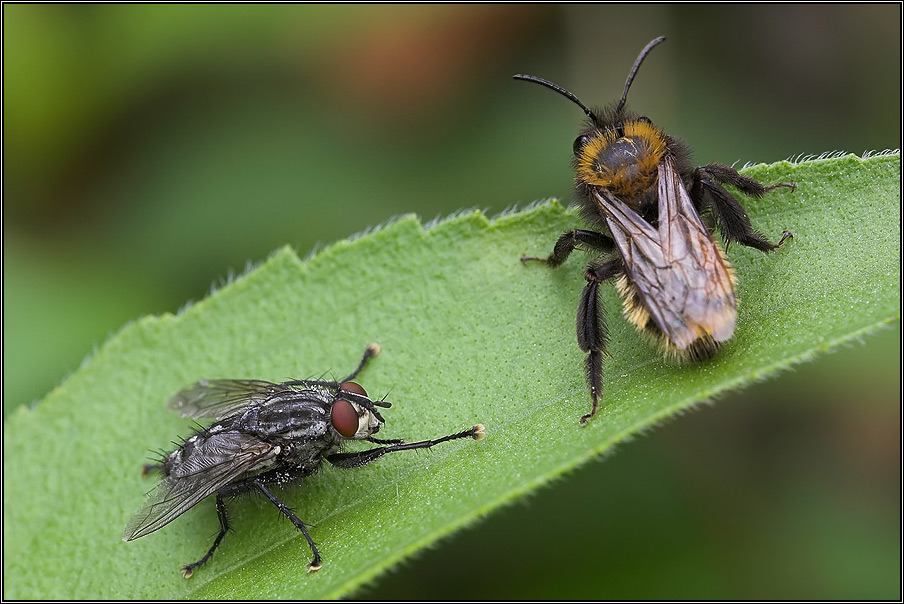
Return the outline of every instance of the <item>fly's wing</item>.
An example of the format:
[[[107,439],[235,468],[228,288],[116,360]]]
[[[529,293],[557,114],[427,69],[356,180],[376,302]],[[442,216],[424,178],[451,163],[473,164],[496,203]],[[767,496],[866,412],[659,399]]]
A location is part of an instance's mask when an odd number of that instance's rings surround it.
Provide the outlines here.
[[[123,541],[130,541],[156,531],[172,521],[211,494],[233,481],[244,473],[265,465],[277,455],[280,448],[246,433],[233,432],[205,435],[200,434],[193,438],[199,439],[190,447],[191,439],[182,448],[183,458],[173,466],[172,472],[151,492],[147,501],[132,517],[125,527]]]
[[[184,417],[195,419],[205,418],[222,419],[251,406],[265,401],[277,393],[286,389],[285,385],[261,380],[240,380],[218,379],[216,380],[201,380],[175,394],[168,402],[168,407],[178,412]]]
[[[699,218],[670,157],[666,155],[659,165],[659,226],[658,230],[604,188],[594,189],[594,194],[623,258],[626,271],[644,306],[657,326],[673,345],[682,351],[701,337],[708,335],[718,342],[726,341],[735,330],[736,306],[732,274],[726,260]]]

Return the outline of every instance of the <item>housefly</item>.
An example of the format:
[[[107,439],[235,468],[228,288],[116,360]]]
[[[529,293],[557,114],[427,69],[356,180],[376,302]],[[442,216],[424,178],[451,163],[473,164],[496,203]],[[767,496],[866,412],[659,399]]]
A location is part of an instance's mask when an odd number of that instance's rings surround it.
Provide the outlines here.
[[[443,442],[464,438],[483,439],[484,427],[479,424],[461,432],[435,439],[409,443],[396,439],[383,440],[375,437],[385,421],[377,408],[390,408],[390,402],[371,399],[360,385],[352,381],[379,350],[378,344],[370,344],[358,366],[351,374],[339,381],[299,380],[276,383],[259,380],[202,380],[178,393],[169,400],[169,407],[192,419],[211,418],[215,424],[198,430],[174,451],[162,457],[159,463],[145,465],[145,472],[159,471],[164,478],[125,526],[123,541],[130,541],[159,530],[209,496],[215,494],[220,530],[207,553],[197,561],[182,567],[183,577],[190,578],[195,570],[209,560],[230,528],[226,505],[226,499],[248,492],[260,492],[284,514],[305,537],[313,553],[309,571],[319,570],[322,564],[321,555],[304,522],[270,490],[270,486],[287,484],[315,473],[324,460],[339,468],[354,468],[366,465],[389,453],[430,447]],[[339,452],[346,440],[362,440],[382,446],[361,451]]]
[[[734,241],[766,252],[779,248],[792,234],[786,230],[775,245],[754,229],[740,202],[722,185],[728,185],[756,198],[777,187],[795,188],[794,182],[766,186],[726,165],[712,163],[695,169],[690,163],[690,151],[683,142],[666,134],[646,117],[637,115],[624,108],[629,88],[644,58],[664,37],[651,41],[640,53],[628,77],[620,101],[612,107],[590,110],[572,93],[553,83],[531,75],[517,75],[513,78],[535,83],[557,92],[579,106],[589,118],[574,142],[575,196],[583,218],[595,228],[591,230],[577,229],[561,234],[548,258],[522,256],[521,261],[540,261],[554,267],[562,264],[576,247],[601,254],[584,267],[586,284],[580,299],[577,316],[577,341],[586,356],[585,367],[593,408],[579,420],[584,425],[597,414],[602,388],[602,359],[609,343],[604,310],[598,299],[599,285],[612,278],[622,299],[624,314],[638,330],[658,343],[666,356],[680,361],[708,359],[734,332],[737,318],[736,279],[727,258],[711,233],[713,221],[717,224],[727,245]]]

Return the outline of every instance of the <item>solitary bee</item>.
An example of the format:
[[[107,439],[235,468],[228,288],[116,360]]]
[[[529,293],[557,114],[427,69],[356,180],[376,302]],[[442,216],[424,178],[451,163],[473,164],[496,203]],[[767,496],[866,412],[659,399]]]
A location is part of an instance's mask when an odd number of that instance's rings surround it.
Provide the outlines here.
[[[667,357],[679,360],[702,360],[711,357],[734,333],[737,317],[734,272],[711,232],[715,221],[727,245],[734,241],[769,253],[793,236],[786,230],[775,245],[754,229],[740,202],[721,185],[727,184],[754,198],[778,187],[796,188],[793,182],[766,186],[720,163],[691,168],[689,150],[684,143],[666,134],[646,117],[636,115],[625,108],[627,94],[638,69],[649,52],[666,38],[660,36],[649,43],[640,53],[629,73],[621,100],[613,107],[591,110],[572,93],[553,83],[531,75],[517,75],[513,78],[543,85],[568,98],[583,110],[589,119],[574,142],[575,196],[583,218],[598,230],[575,229],[561,234],[548,258],[522,256],[522,262],[539,261],[553,267],[561,265],[576,247],[602,254],[588,263],[583,272],[587,283],[581,296],[577,316],[577,338],[580,348],[587,353],[585,368],[592,398],[592,411],[579,419],[582,426],[597,414],[602,387],[602,356],[606,351],[608,336],[603,308],[598,301],[599,284],[613,278],[627,318],[641,332],[658,343]],[[700,219],[701,212],[708,220],[707,225]]]
[[[258,380],[203,380],[177,393],[169,402],[169,407],[190,418],[212,418],[218,421],[209,427],[198,430],[174,451],[164,456],[159,463],[145,465],[145,472],[160,471],[164,478],[126,525],[123,540],[130,541],[159,530],[210,495],[215,494],[220,531],[204,557],[180,569],[187,579],[211,557],[230,528],[224,499],[248,492],[261,492],[302,532],[314,555],[308,570],[315,571],[321,569],[321,556],[304,523],[267,486],[274,484],[282,485],[315,473],[324,459],[338,468],[353,468],[365,465],[390,452],[426,448],[447,441],[463,438],[483,439],[484,427],[480,424],[461,432],[433,440],[409,443],[397,439],[383,440],[374,437],[385,421],[376,407],[389,408],[391,404],[382,400],[371,400],[360,385],[352,381],[379,350],[378,344],[370,344],[354,373],[339,381],[299,380],[276,383]],[[344,440],[363,440],[384,446],[356,452],[338,452]]]

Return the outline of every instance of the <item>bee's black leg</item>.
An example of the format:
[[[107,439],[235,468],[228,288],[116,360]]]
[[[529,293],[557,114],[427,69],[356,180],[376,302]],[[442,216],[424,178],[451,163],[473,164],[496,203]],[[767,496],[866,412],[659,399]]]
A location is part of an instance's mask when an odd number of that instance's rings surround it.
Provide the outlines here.
[[[605,309],[599,302],[598,290],[599,284],[623,272],[623,264],[621,259],[615,259],[601,264],[594,260],[585,269],[585,277],[588,282],[582,293],[577,315],[577,338],[580,349],[588,353],[585,363],[585,372],[590,388],[592,403],[591,412],[580,417],[580,425],[585,426],[597,413],[602,391],[602,355],[606,352],[608,341],[608,332],[605,317]]]
[[[352,373],[340,381],[340,383],[348,382],[356,377],[363,369],[371,358],[379,354],[380,350],[379,344],[371,343],[367,347],[362,358],[357,367]]]
[[[309,534],[305,525],[295,514],[292,509],[287,506],[280,500],[264,485],[262,480],[251,480],[250,484],[262,493],[294,524],[296,528],[300,530],[307,541],[313,553],[313,559],[310,564],[309,568],[309,572],[313,572],[319,570],[322,565],[321,557],[318,549],[315,543]]]
[[[732,167],[721,164],[713,163],[698,168],[695,173],[704,173],[711,178],[723,184],[729,184],[737,188],[745,194],[759,198],[767,192],[777,188],[790,188],[793,192],[796,188],[796,183],[792,182],[775,184],[766,186],[752,178],[741,174]]]
[[[781,187],[795,189],[795,183],[782,183],[766,186],[751,178],[740,174],[731,167],[719,164],[709,164],[695,170],[691,190],[691,196],[698,209],[707,202],[712,209],[727,245],[734,241],[746,246],[755,248],[765,252],[777,249],[789,238],[793,236],[790,231],[784,231],[778,243],[773,244],[753,228],[746,213],[738,200],[719,183],[730,184],[746,194],[755,197],[760,197],[770,190]]]
[[[561,265],[576,247],[581,246],[593,251],[606,252],[614,250],[614,241],[606,235],[593,231],[577,229],[563,233],[556,242],[552,254],[545,258],[524,256],[520,257],[522,262],[535,261],[544,262],[553,267]]]
[[[223,538],[229,530],[229,525],[225,503],[221,495],[217,492],[216,501],[216,506],[220,523],[220,530],[214,542],[206,554],[200,560],[184,566],[180,569],[185,579],[191,578],[195,569],[207,562],[220,544]]]

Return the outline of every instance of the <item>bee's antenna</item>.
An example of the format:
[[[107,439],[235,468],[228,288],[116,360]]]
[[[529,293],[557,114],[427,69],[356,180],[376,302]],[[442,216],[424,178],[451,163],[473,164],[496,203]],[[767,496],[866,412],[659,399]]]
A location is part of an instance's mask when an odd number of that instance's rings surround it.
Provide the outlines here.
[[[572,93],[558,85],[544,79],[535,76],[518,74],[513,76],[513,79],[531,82],[539,84],[555,91],[564,96],[582,108],[589,118],[595,122],[599,121],[595,114],[588,108]]]
[[[637,58],[627,79],[623,95],[619,103],[616,108],[616,114],[624,108],[628,92],[635,76],[638,71],[641,64],[651,50],[657,45],[665,40],[665,36],[660,36],[646,45]]]

